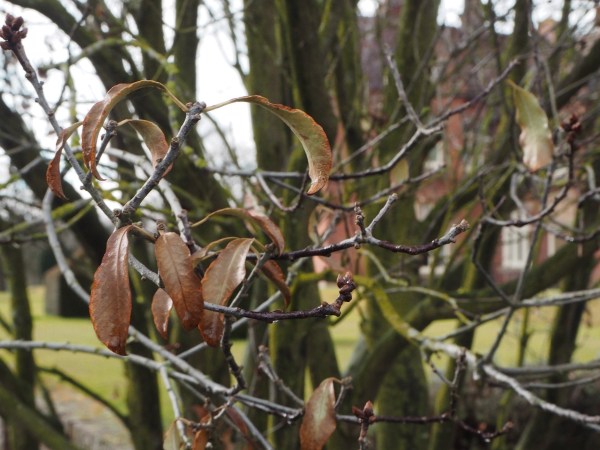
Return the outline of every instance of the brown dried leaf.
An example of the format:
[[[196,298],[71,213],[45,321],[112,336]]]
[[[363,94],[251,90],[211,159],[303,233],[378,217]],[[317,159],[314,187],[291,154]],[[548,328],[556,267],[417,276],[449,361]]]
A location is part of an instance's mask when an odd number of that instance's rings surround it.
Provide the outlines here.
[[[187,107],[180,101],[167,89],[165,85],[159,82],[151,80],[142,80],[131,83],[123,83],[113,86],[107,93],[105,99],[93,105],[83,120],[82,141],[82,145],[84,164],[92,173],[98,179],[102,179],[97,172],[96,163],[96,150],[97,138],[104,123],[110,112],[119,102],[123,100],[131,93],[144,88],[153,88],[158,89],[168,94],[171,98],[183,111],[187,111]]]
[[[203,309],[203,301],[199,279],[194,272],[189,250],[177,233],[169,232],[159,236],[155,243],[155,254],[160,275],[164,285],[164,289],[171,298],[176,311],[185,329],[191,329],[197,326],[202,317]]]
[[[173,302],[167,293],[167,292],[159,288],[155,293],[153,297],[151,308],[154,323],[158,332],[164,339],[168,339],[168,325],[169,315],[173,307]]]
[[[246,274],[245,263],[247,254],[254,239],[244,238],[238,238],[229,243],[213,262],[208,267],[202,280],[202,295],[206,303],[226,305],[231,295],[243,280]],[[199,327],[205,341],[213,347],[219,346],[223,334],[224,320],[223,315],[212,311],[205,311]]]
[[[192,450],[204,450],[207,446],[209,442],[210,437],[209,428],[200,428],[195,434],[193,443]],[[199,423],[205,425],[210,425],[212,421],[212,416],[208,411],[207,414],[203,415]],[[223,439],[222,434],[219,438]],[[219,448],[228,448],[224,446]]]
[[[154,123],[146,120],[138,119],[128,119],[119,123],[119,126],[126,124],[130,125],[133,128],[139,133],[152,155],[152,166],[155,168],[165,157],[169,149],[169,145],[162,130]],[[164,175],[168,174],[172,168],[172,163],[165,171]]]
[[[112,351],[121,355],[125,355],[125,346],[128,335],[132,306],[129,282],[128,251],[128,232],[132,226],[128,225],[119,229],[112,233],[107,242],[106,250],[101,263],[95,273],[92,286],[89,308],[90,315],[94,329],[100,341]]]
[[[62,154],[62,150],[63,146],[60,146],[56,151],[54,157],[50,162],[47,169],[46,174],[46,181],[48,186],[55,195],[61,199],[68,200],[68,199],[64,193],[62,186],[62,183],[60,171],[60,163]]]
[[[317,192],[327,184],[332,166],[332,154],[329,142],[325,133],[321,126],[315,122],[313,118],[301,110],[288,107],[284,105],[272,103],[264,97],[257,95],[252,95],[232,99],[219,104],[207,107],[204,112],[208,112],[235,102],[246,102],[256,104],[266,109],[281,119],[292,131],[297,136],[300,141],[308,159],[309,173],[312,182],[306,194],[311,195]]]
[[[229,407],[226,409],[226,413],[229,419],[235,426],[242,435],[242,436],[246,441],[246,445],[240,448],[247,450],[251,450],[255,448],[253,444],[253,438],[248,426],[237,410],[233,407]]]
[[[332,378],[327,378],[320,383],[311,396],[306,405],[303,420],[300,429],[301,450],[321,450],[336,429],[335,400],[334,382],[339,382],[339,380]]]
[[[285,240],[279,227],[268,217],[258,212],[240,208],[223,208],[209,214],[201,220],[193,224],[192,226],[198,226],[204,223],[214,216],[222,215],[239,217],[244,220],[247,220],[259,226],[263,231],[271,240],[277,249],[278,254],[284,251],[285,245]]]
[[[195,433],[192,449],[193,450],[205,450],[208,443],[208,433],[206,429],[201,429]]]
[[[237,237],[226,237],[210,242],[206,246],[196,250],[191,256],[195,268],[199,264],[206,259],[212,258],[214,249],[225,245],[233,240],[237,239]]]
[[[46,173],[46,180],[49,187],[57,197],[67,200],[63,190],[60,172],[60,162],[63,148],[67,140],[80,125],[84,122],[80,121],[73,124],[60,132],[56,144],[56,148],[55,155],[49,164]]]
[[[285,307],[287,308],[291,300],[291,292],[288,285],[286,284],[285,279],[286,278],[280,266],[275,261],[271,260],[267,260],[261,268],[262,273],[271,281],[275,284],[280,291],[283,296],[284,300]]]

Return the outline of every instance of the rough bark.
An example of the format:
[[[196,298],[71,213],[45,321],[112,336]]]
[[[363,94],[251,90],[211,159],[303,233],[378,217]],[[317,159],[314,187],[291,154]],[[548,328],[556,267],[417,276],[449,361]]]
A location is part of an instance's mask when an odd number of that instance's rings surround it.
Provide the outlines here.
[[[11,298],[11,305],[13,324],[14,339],[23,340],[32,340],[32,320],[28,295],[26,275],[21,248],[3,244],[0,248],[0,257],[4,274],[8,281]],[[19,398],[23,405],[29,408],[35,408],[35,386],[36,368],[32,352],[18,349],[15,353],[16,362],[15,367],[15,375],[20,381]],[[9,440],[12,450],[31,450],[38,447],[38,442],[34,434],[18,420],[9,420],[8,425]]]
[[[505,56],[506,63],[515,58],[524,58],[529,52],[529,26],[531,18],[531,0],[517,0],[514,7],[515,11],[515,18],[514,27]],[[525,75],[527,69],[527,65],[522,63],[513,70],[510,76],[516,83],[520,83]]]
[[[314,30],[318,28],[321,16],[319,5],[314,1],[300,3],[280,0],[276,4],[282,13],[282,29],[281,44],[290,57],[287,72],[293,81],[293,106],[301,108],[313,117],[324,129],[331,143],[335,137],[337,123],[334,116],[325,82],[324,51]],[[307,367],[311,369],[311,377],[315,383],[327,376],[340,376],[335,359],[326,360],[308,350],[308,346],[316,346],[327,351],[333,346],[324,321],[304,320],[300,321],[285,321],[271,327],[270,347],[276,371],[292,390],[302,397],[305,391],[305,372]],[[301,248],[310,243],[306,239],[308,219],[313,207],[305,204],[292,216],[286,216],[282,229],[287,237],[287,245],[291,248]],[[291,309],[304,309],[316,306],[319,300],[319,292],[316,283],[302,284],[295,289]],[[299,423],[295,423],[273,437],[276,448],[297,448]],[[287,167],[292,170],[306,170],[306,161],[302,150],[296,146],[290,154]],[[267,27],[265,36],[255,36],[255,41],[274,42],[272,31]],[[274,145],[280,145],[285,136],[279,136],[276,144],[267,147],[267,152],[276,152]],[[312,334],[323,336],[318,342],[308,340]],[[284,167],[285,159],[278,155],[279,169]],[[310,363],[309,358],[318,357],[319,363]],[[256,33],[261,32],[261,28],[253,27],[250,32]],[[253,62],[254,76],[261,76]],[[257,143],[258,153],[262,151],[259,145],[264,144],[264,140]],[[275,71],[274,75],[276,84],[280,75]],[[311,270],[312,263],[307,263],[305,270]],[[251,74],[249,79],[251,84],[256,81]]]
[[[246,80],[246,88],[251,95],[257,94],[264,96],[274,103],[291,104],[291,86],[284,81],[289,74],[289,68],[286,64],[282,45],[281,26],[281,18],[278,13],[275,0],[245,0],[244,18],[250,70]],[[281,121],[263,108],[253,105],[251,109],[253,133],[257,151],[257,166],[263,170],[280,170],[287,166],[292,148],[292,141],[289,131]]]
[[[197,73],[196,58],[199,41],[197,26],[198,16],[199,0],[177,0],[175,8],[177,25],[175,39],[173,45],[173,53],[175,65],[177,68],[177,72],[174,77],[178,91],[188,100],[196,99],[196,81]],[[207,66],[207,70],[211,70]]]
[[[145,42],[149,46],[160,55],[166,55],[163,27],[162,0],[142,0],[139,4],[137,11],[134,11],[134,16],[139,32],[140,36]],[[142,51],[143,65],[143,69],[145,78],[165,82],[167,78],[166,68],[162,67],[161,63],[151,56],[146,51]]]
[[[364,401],[376,399],[376,409],[378,414],[401,416],[406,415],[426,415],[428,411],[428,389],[421,361],[415,351],[398,351],[376,361],[366,361],[358,373],[350,372],[356,384],[368,383],[372,395],[363,399],[356,397],[360,390],[352,392],[352,404],[363,405]],[[433,61],[432,56],[437,27],[436,21],[439,0],[407,1],[403,4],[396,40],[395,62],[406,89],[408,99],[418,115],[429,105],[433,91],[429,77],[429,68]],[[414,210],[414,191],[408,190],[377,227],[377,234],[388,241],[408,243],[415,239],[417,223]],[[407,448],[418,449],[425,448],[427,441],[414,430],[412,434],[405,428],[401,431],[397,428],[388,426],[378,427],[374,430],[377,442],[384,448]],[[376,253],[389,272],[402,271],[412,282],[416,282],[418,263],[415,258],[383,252]],[[409,123],[392,135],[381,147],[380,152],[384,161],[389,160],[406,141],[414,129]],[[389,327],[380,309],[372,303],[370,320],[376,324],[371,336],[366,339],[378,343],[370,351],[378,351],[378,346],[385,341],[383,331]],[[405,107],[399,101],[392,75],[388,73],[385,108],[389,118]],[[414,296],[405,294],[391,296],[394,306],[403,317],[417,300]],[[408,162],[415,174],[419,172],[427,147],[423,146],[414,151],[408,158]],[[388,184],[387,177],[378,181],[378,189]],[[392,389],[393,384],[412,387],[409,389]],[[368,208],[366,217],[374,217],[375,210]]]

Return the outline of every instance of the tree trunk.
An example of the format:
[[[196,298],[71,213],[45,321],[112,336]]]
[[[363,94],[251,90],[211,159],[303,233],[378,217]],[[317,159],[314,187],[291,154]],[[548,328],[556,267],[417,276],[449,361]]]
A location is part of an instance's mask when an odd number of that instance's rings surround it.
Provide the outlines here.
[[[140,365],[125,362],[124,366],[127,382],[126,398],[128,409],[128,415],[131,437],[136,450],[161,450],[163,445],[163,435],[162,418],[157,373]],[[149,336],[148,326],[150,313],[150,302],[155,290],[154,286],[139,280],[137,277],[132,277],[132,294],[133,306],[131,323],[138,331]],[[153,359],[153,353],[146,347],[137,342],[133,342],[128,345],[127,352]],[[135,240],[132,250],[143,263],[150,264],[144,256],[145,243]]]
[[[26,275],[21,248],[10,245],[1,245],[0,250],[3,270],[8,282],[11,298],[11,311],[12,309],[14,339],[28,341],[32,340],[32,320],[28,295]],[[15,376],[21,381],[18,393],[19,399],[11,399],[11,401],[24,407],[35,409],[35,390],[36,367],[32,352],[27,350],[15,350],[16,361]],[[15,416],[7,414],[9,420],[7,424],[10,444],[12,450],[32,450],[38,448],[38,442],[34,434]]]
[[[2,379],[0,386],[0,414],[10,422],[18,426],[31,437],[31,443],[35,445],[34,447],[11,447],[11,450],[19,448],[24,449],[33,449],[37,448],[36,442],[41,442],[49,448],[53,450],[82,450],[74,445],[62,434],[55,429],[34,409],[24,403],[15,393],[16,391],[9,389]]]

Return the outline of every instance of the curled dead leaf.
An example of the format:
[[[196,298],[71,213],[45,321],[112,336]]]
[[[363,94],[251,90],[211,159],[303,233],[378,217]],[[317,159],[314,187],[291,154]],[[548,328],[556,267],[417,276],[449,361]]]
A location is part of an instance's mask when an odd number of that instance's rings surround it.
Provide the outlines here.
[[[62,151],[67,140],[79,126],[81,126],[83,122],[79,121],[62,130],[57,139],[55,154],[53,158],[50,162],[46,172],[46,180],[49,187],[54,194],[58,197],[67,200],[63,190],[60,171],[60,162],[62,154]]]
[[[260,227],[265,234],[269,237],[277,250],[278,254],[284,251],[285,245],[285,240],[283,234],[278,226],[268,217],[258,212],[240,208],[223,208],[209,214],[201,220],[191,225],[194,227],[201,225],[213,217],[221,215],[238,217],[253,223]]]
[[[137,131],[150,151],[152,158],[152,165],[154,169],[165,157],[169,149],[169,145],[163,132],[155,123],[146,120],[138,119],[127,119],[119,123],[119,126],[127,124]],[[166,176],[172,168],[172,163],[166,170],[164,174]]]
[[[300,141],[308,159],[309,173],[311,184],[307,192],[308,195],[315,194],[327,184],[332,167],[332,153],[328,139],[322,127],[310,116],[301,110],[270,102],[267,98],[257,95],[252,95],[232,99],[225,102],[207,107],[204,111],[208,112],[227,105],[238,102],[252,103],[261,106],[281,119],[292,131]]]
[[[105,98],[92,106],[83,121],[82,138],[82,145],[84,164],[92,173],[98,179],[102,179],[97,171],[96,164],[96,148],[98,136],[102,127],[110,112],[117,104],[123,100],[130,94],[138,90],[146,88],[153,88],[165,92],[183,111],[187,111],[188,108],[169,91],[165,85],[157,81],[149,80],[141,80],[133,83],[123,83],[113,86],[107,93]]]
[[[289,287],[286,282],[284,273],[280,266],[275,261],[271,260],[267,260],[261,268],[261,272],[271,281],[275,284],[281,293],[284,299],[284,303],[286,308],[289,306],[291,299],[291,292]]]

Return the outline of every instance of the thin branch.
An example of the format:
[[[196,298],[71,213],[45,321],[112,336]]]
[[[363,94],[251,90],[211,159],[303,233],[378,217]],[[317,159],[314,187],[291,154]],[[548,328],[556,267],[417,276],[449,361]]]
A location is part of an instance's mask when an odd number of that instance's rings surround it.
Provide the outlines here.
[[[21,41],[27,35],[27,30],[24,29],[15,33],[18,38],[16,41],[11,43],[9,36],[3,36],[6,40],[1,47],[4,49],[10,49],[16,57],[25,72],[25,77],[32,85],[37,95],[37,101],[45,112],[50,123],[58,136],[59,136],[62,130],[55,116],[55,112],[50,106],[45,96],[42,83],[38,79],[37,73],[30,62]],[[73,151],[66,142],[63,147],[64,152],[69,163],[75,171],[84,188],[91,196],[94,200],[96,204],[104,213],[108,218],[114,221],[115,219],[100,193],[87,178],[83,169],[75,157]],[[21,20],[21,26],[23,22],[22,19],[18,18],[16,20]],[[19,33],[23,34],[19,37]]]
[[[289,421],[294,421],[303,415],[303,408],[292,408],[269,401],[244,394],[236,394],[234,399],[245,405],[283,418]]]
[[[156,166],[152,176],[148,178],[144,184],[138,191],[124,206],[122,210],[124,216],[132,216],[142,202],[147,196],[158,184],[164,175],[167,169],[175,160],[188,135],[191,131],[194,125],[200,120],[202,112],[207,105],[202,102],[195,102],[186,113],[186,117],[176,137],[171,140],[170,148],[162,161]]]
[[[455,358],[464,353],[468,367],[476,373],[483,373],[493,381],[506,386],[532,405],[558,416],[563,417],[584,425],[595,430],[600,430],[600,416],[590,416],[570,409],[564,408],[549,402],[538,397],[526,389],[515,379],[507,375],[490,364],[485,364],[481,365],[481,361],[478,356],[462,347],[453,344],[437,342],[427,339],[422,339],[419,344],[432,351],[440,351],[451,357]]]
[[[389,46],[385,45],[383,50],[385,58],[395,83],[396,89],[398,96],[406,110],[407,116],[414,126],[418,129],[424,128],[422,123],[418,115],[414,109],[407,96],[397,64],[393,61],[393,54]]]
[[[577,386],[589,385],[600,379],[600,373],[599,375],[591,376],[573,380],[563,382],[555,383],[550,383],[534,382],[524,383],[522,387],[529,389],[556,389],[571,388]]]
[[[447,233],[429,243],[411,246],[407,245],[396,244],[370,236],[368,233],[358,234],[353,237],[323,247],[298,250],[273,256],[273,259],[294,261],[299,258],[303,258],[315,256],[329,256],[336,252],[365,244],[376,246],[395,253],[401,253],[415,255],[426,253],[441,247],[455,242],[456,237],[469,229],[469,224],[465,219],[458,224],[453,225]],[[384,206],[385,212],[394,201],[393,200],[387,202]]]
[[[246,389],[246,383],[242,369],[236,361],[234,356],[231,351],[232,344],[231,339],[232,324],[233,320],[231,316],[226,316],[224,319],[224,329],[221,341],[221,348],[230,371],[231,374],[235,379],[238,384],[231,389],[230,394],[234,395],[242,390]]]
[[[406,186],[419,183],[443,171],[444,165],[439,168],[431,171],[427,171],[419,175],[394,184],[382,190],[363,200],[359,200],[351,203],[343,204],[334,203],[321,197],[304,195],[304,198],[315,203],[326,206],[331,209],[345,211],[349,212],[353,211],[356,206],[363,207],[376,202],[384,197],[388,196],[395,193]],[[304,194],[304,189],[300,189],[288,183],[283,182],[280,178],[269,178],[273,183],[298,194]]]
[[[180,409],[178,400],[167,371],[165,367],[161,366],[159,370],[160,375],[166,390],[175,418],[177,428],[181,439],[184,444],[185,448],[190,448],[191,444],[187,435],[185,428],[184,423],[180,420],[183,416]]]
[[[277,374],[271,362],[268,349],[268,348],[262,345],[258,349],[258,369],[265,374],[278,389],[293,401],[300,407],[304,407],[304,400],[296,395],[284,382]]]
[[[54,375],[70,384],[89,397],[100,403],[116,416],[126,428],[130,428],[131,425],[128,417],[120,412],[111,402],[94,391],[82,383],[61,370],[56,368],[51,368],[37,367],[40,371]]]
[[[539,377],[551,375],[567,373],[577,371],[584,371],[600,369],[600,360],[596,360],[585,363],[574,363],[560,364],[549,366],[533,366],[509,368],[501,367],[495,367],[500,371],[508,376],[517,377],[530,377],[532,376]]]

